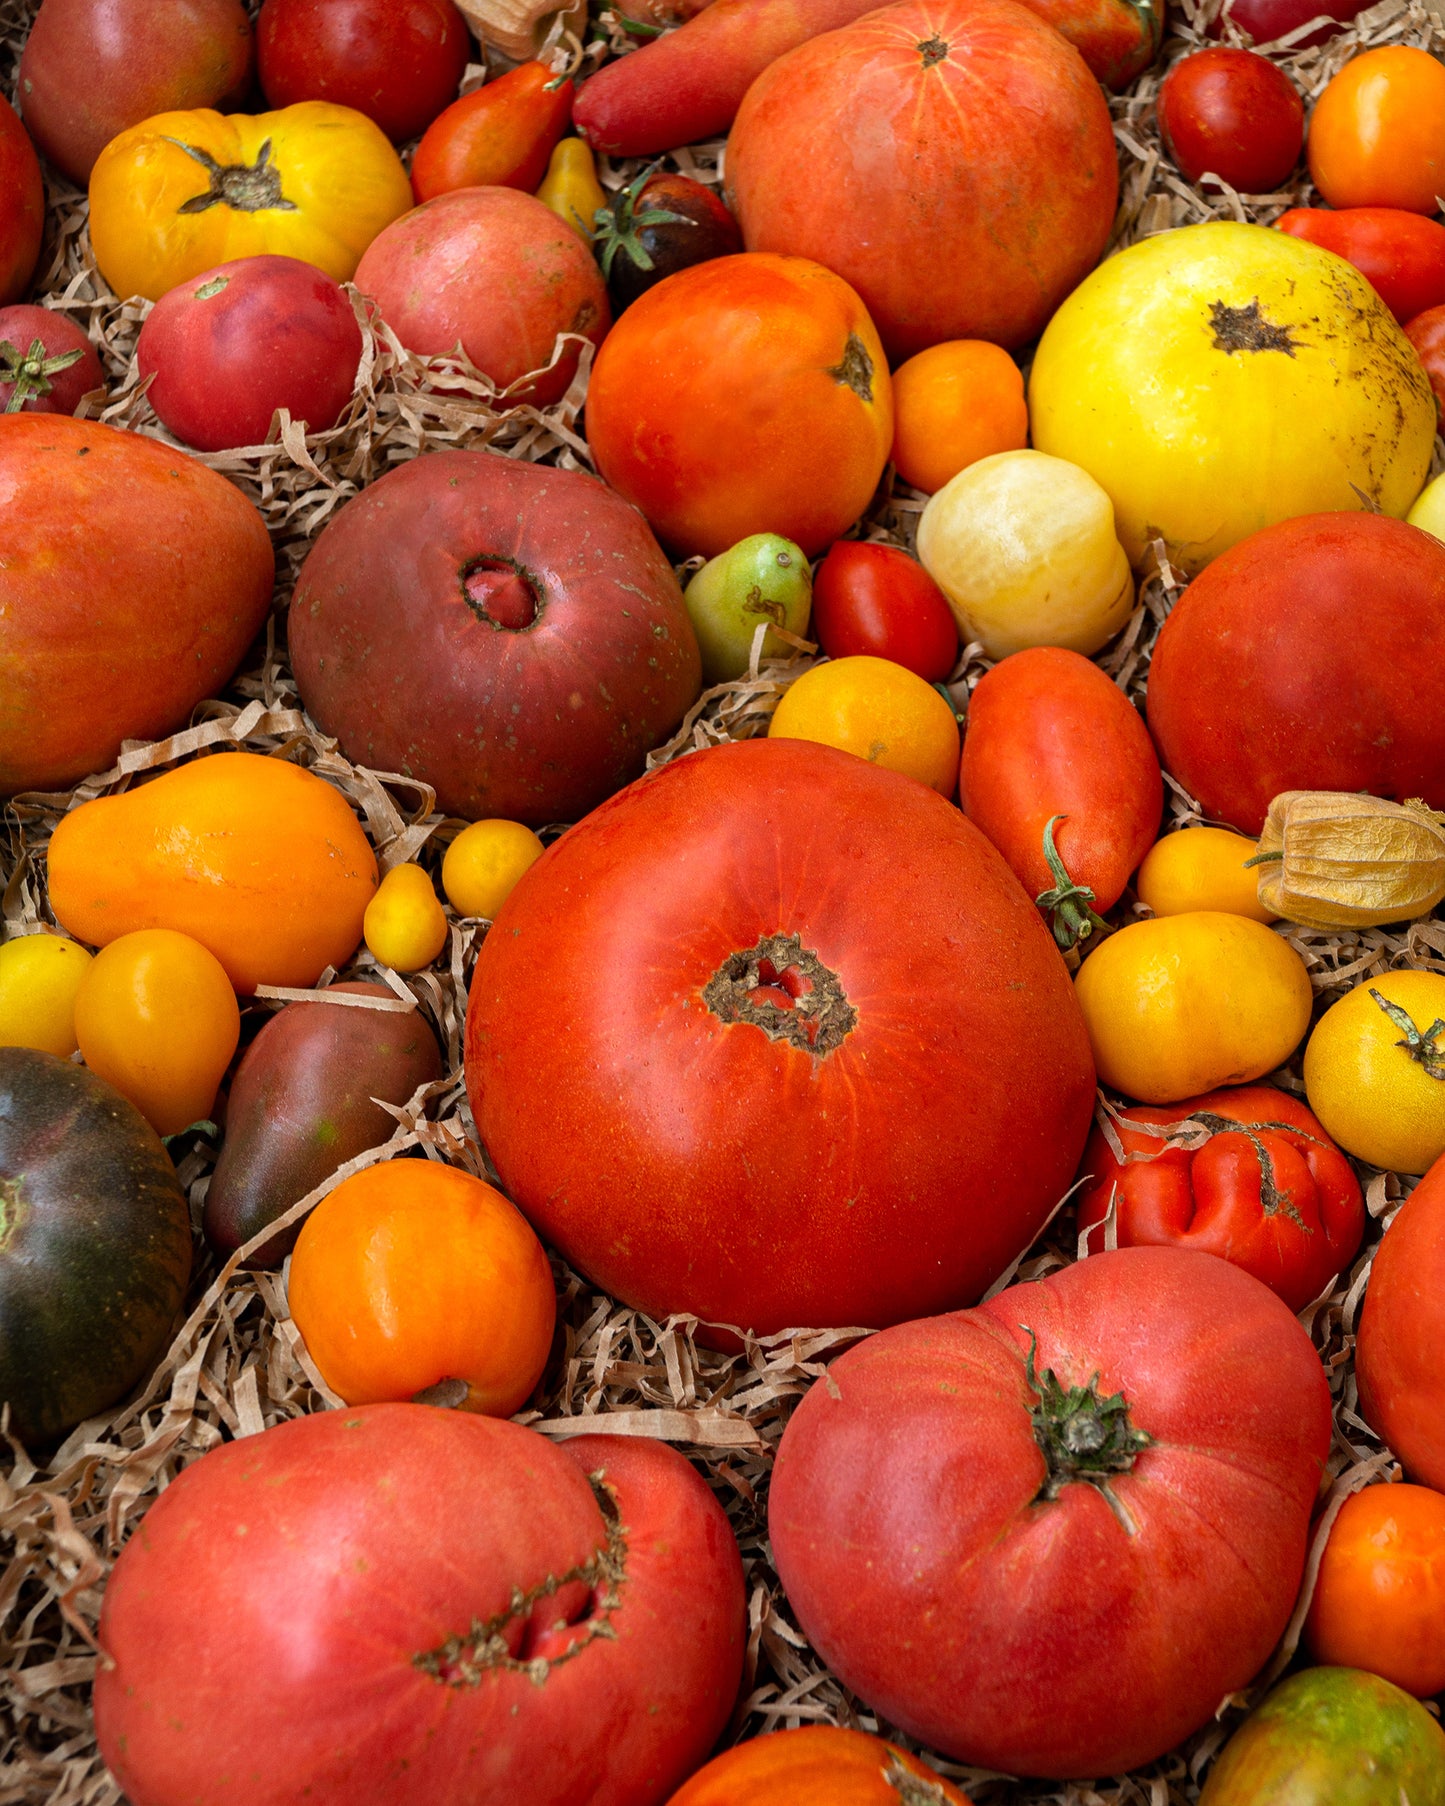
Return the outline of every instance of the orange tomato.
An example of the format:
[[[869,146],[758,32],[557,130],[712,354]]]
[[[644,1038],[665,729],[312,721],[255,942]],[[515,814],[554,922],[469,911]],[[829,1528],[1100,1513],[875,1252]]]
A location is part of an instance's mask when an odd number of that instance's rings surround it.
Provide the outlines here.
[[[239,1043],[240,1017],[235,994],[222,966],[205,947],[185,934],[167,929],[146,929],[120,936],[103,949],[87,967],[75,997],[74,1026],[79,1049],[88,1067],[133,1103],[162,1137],[172,1135],[210,1115],[221,1079]]]
[[[670,1800],[667,1806],[905,1806],[916,1799],[920,1806],[968,1806],[968,1798],[916,1757],[864,1732],[828,1726],[814,1726],[769,1733],[725,1751],[692,1776]]]
[[[525,1219],[499,1191],[467,1173],[432,1161],[400,1158],[365,1169],[344,1181],[317,1206],[303,1227],[293,1255],[289,1283],[291,1314],[327,1384],[350,1405],[406,1400],[447,1381],[462,1382],[465,1395],[445,1401],[487,1415],[508,1417],[521,1407],[539,1380],[549,1353],[555,1320],[555,1290],[546,1253]]]
[[[1305,1628],[1306,1643],[1319,1663],[1369,1670],[1422,1699],[1445,1690],[1445,1496],[1427,1487],[1409,1484],[1371,1485],[1347,1499],[1329,1534]]]
[[[927,493],[935,493],[967,466],[995,453],[1024,449],[1028,443],[1028,416],[1022,372],[1006,350],[983,340],[956,340],[932,346],[907,360],[893,374],[895,419],[892,460],[903,481]]]
[[[1396,45],[1365,52],[1353,58],[1330,81],[1316,105],[1309,127],[1308,160],[1312,179],[1327,202],[1336,209],[1367,206],[1400,208],[1424,214],[1437,212],[1438,197],[1445,189],[1445,66],[1421,49]]]
[[[769,726],[769,737],[810,740],[848,752],[921,781],[945,796],[952,796],[957,782],[961,748],[957,717],[936,688],[912,672],[890,660],[861,655],[819,663],[792,684],[778,704]]]

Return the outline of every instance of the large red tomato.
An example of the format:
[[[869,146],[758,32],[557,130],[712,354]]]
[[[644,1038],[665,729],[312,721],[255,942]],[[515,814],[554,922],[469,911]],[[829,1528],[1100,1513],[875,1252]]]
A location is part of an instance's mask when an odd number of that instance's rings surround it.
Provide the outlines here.
[[[1032,905],[985,838],[948,803],[916,781],[814,743],[771,738],[696,752],[647,777],[566,834],[523,876],[482,945],[467,1017],[466,1073],[478,1128],[509,1193],[551,1242],[605,1289],[658,1317],[678,1311],[767,1333],[791,1325],[875,1325],[973,1300],[1025,1248],[1072,1177],[1088,1126],[1094,1077],[1083,1024],[1065,969]]]
[[[704,1482],[674,1450],[643,1439],[588,1435],[557,1447],[517,1424],[401,1403],[343,1410],[297,1419],[209,1453],[174,1480],[122,1552],[107,1588],[99,1633],[105,1655],[95,1687],[96,1737],[131,1806],[562,1806],[653,1806],[704,1758],[729,1716],[740,1677],[745,1629],[742,1566],[727,1521]]]
[[[1410,1477],[1445,1492],[1445,1365],[1440,1356],[1445,1337],[1445,1159],[1433,1165],[1388,1227],[1372,1263],[1358,1335],[1355,1361],[1363,1414],[1403,1463]]]
[[[1164,1247],[1102,1253],[1033,1284],[1011,1288],[975,1311],[902,1325],[854,1347],[805,1396],[782,1438],[771,1487],[768,1524],[778,1569],[801,1627],[833,1671],[889,1721],[953,1757],[1013,1773],[1061,1778],[1117,1774],[1150,1761],[1206,1723],[1226,1694],[1250,1682],[1285,1628],[1303,1575],[1309,1523],[1331,1437],[1330,1390],[1312,1343],[1286,1305],[1258,1281],[1216,1257]]]
[[[814,38],[772,64],[748,90],[729,139],[726,167],[730,199],[749,249],[799,254],[833,269],[860,293],[894,362],[945,339],[985,338],[1009,347],[1028,343],[1099,258],[1110,236],[1117,197],[1116,157],[1107,103],[1079,53],[1050,26],[1013,0],[902,0],[840,30]]]
[[[1419,796],[1433,808],[1445,807],[1445,679],[1445,546],[1430,535],[1395,519],[1363,513],[1334,513],[1293,518],[1251,535],[1218,558],[1187,588],[1156,641],[1149,681],[1148,720],[1165,768],[1199,801],[1205,814],[1253,836],[1260,832],[1269,803],[1284,790],[1363,791],[1400,801]]]
[[[7,101],[0,94],[0,306],[20,299],[27,291],[39,254],[45,223],[45,192],[37,154],[24,126]]]

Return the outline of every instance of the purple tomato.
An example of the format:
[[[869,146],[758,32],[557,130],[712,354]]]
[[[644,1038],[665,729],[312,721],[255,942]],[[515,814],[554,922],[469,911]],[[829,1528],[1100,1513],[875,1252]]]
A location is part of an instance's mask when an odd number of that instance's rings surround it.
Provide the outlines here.
[[[832,658],[864,654],[894,661],[932,683],[947,679],[958,656],[960,636],[947,598],[919,563],[900,549],[886,544],[836,540],[820,565],[814,584],[812,628],[823,650]]]
[[[37,305],[17,305],[0,309],[0,412],[74,413],[84,395],[103,384],[103,373],[96,351],[79,325],[67,316]]]

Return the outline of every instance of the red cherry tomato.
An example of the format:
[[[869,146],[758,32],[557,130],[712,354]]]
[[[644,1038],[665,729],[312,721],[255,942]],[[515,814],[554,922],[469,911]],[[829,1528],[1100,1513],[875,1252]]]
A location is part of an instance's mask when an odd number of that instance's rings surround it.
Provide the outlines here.
[[[913,557],[889,545],[836,540],[819,567],[814,585],[812,627],[822,648],[832,659],[860,655],[889,659],[932,683],[948,678],[959,655],[959,637],[955,618],[943,593]]]
[[[267,101],[275,109],[313,98],[351,107],[371,118],[396,143],[422,133],[456,94],[471,51],[466,23],[451,0],[265,0],[257,24],[258,72]]]
[[[1405,332],[1426,371],[1437,399],[1441,421],[1445,423],[1445,304],[1429,308],[1405,324]]]
[[[552,151],[571,121],[574,88],[544,64],[534,61],[521,65],[452,103],[433,121],[420,142],[412,163],[412,186],[418,204],[462,187],[503,186],[534,192],[543,179]]]
[[[1256,45],[1276,41],[1317,17],[1324,15],[1328,22],[1292,42],[1291,49],[1301,49],[1325,43],[1352,21],[1369,0],[1224,0],[1224,5],[1208,29],[1208,35],[1215,38],[1221,36],[1226,19],[1240,30]]]
[[[1402,324],[1445,301],[1445,226],[1418,213],[1387,207],[1358,207],[1335,211],[1323,208],[1298,208],[1287,211],[1275,222],[1278,229],[1338,254],[1360,270]]]
[[[1303,147],[1304,113],[1301,97],[1287,75],[1275,64],[1251,51],[1222,48],[1201,51],[1174,65],[1161,86],[1157,103],[1160,128],[1171,156],[1191,183],[1210,172],[1243,193],[1267,193],[1283,185],[1296,165]]]

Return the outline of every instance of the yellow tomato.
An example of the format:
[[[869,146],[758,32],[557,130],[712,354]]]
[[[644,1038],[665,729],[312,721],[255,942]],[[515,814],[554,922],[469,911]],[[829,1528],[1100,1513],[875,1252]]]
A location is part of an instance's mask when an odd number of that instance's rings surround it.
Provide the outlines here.
[[[366,945],[377,959],[400,973],[418,970],[432,963],[446,944],[449,926],[428,874],[417,864],[403,864],[386,873],[365,912],[363,929]]]
[[[1277,916],[1258,901],[1258,868],[1245,865],[1257,853],[1257,842],[1223,828],[1194,826],[1163,836],[1147,854],[1136,875],[1136,890],[1140,899],[1159,917],[1202,911],[1216,911],[1243,916],[1262,923],[1275,922]]]
[[[868,656],[852,656],[818,664],[793,683],[779,702],[769,726],[769,737],[798,738],[832,746],[916,779],[951,797],[958,781],[960,738],[955,713],[939,692],[922,678],[892,661]]]
[[[339,281],[350,280],[365,249],[383,228],[414,205],[410,182],[397,154],[378,126],[351,108],[310,100],[274,112],[226,116],[208,109],[160,113],[121,133],[104,148],[89,181],[92,247],[102,275],[116,294],[156,299],[176,285],[220,263],[260,254],[286,255],[314,264]]]
[[[1086,1020],[1100,1080],[1140,1103],[1163,1104],[1260,1077],[1284,1062],[1308,1028],[1313,993],[1304,964],[1289,944],[1260,923],[1232,913],[1202,911],[1134,923],[1109,936],[1084,960],[1076,979],[1076,993]]]
[[[1426,481],[1435,437],[1436,405],[1428,379],[1404,333],[1366,279],[1343,259],[1293,236],[1245,223],[1213,222],[1156,234],[1109,258],[1070,295],[1048,323],[1031,368],[1030,413],[1034,446],[1083,466],[1113,500],[1121,541],[1137,567],[1155,538],[1163,539],[1173,564],[1191,575],[1247,534],[1297,515],[1372,507],[1402,518]]]
[[[1436,478],[1426,486],[1412,506],[1407,516],[1407,521],[1445,542],[1445,475]]]
[[[17,937],[0,945],[0,1045],[33,1048],[67,1059],[77,1048],[74,1026],[75,995],[93,956],[75,942],[48,932]]]
[[[1423,971],[1397,971],[1364,981],[1329,1009],[1318,1022],[1305,1051],[1304,1076],[1310,1106],[1333,1139],[1353,1155],[1376,1166],[1409,1174],[1423,1174],[1445,1150],[1445,976]]]
[[[552,153],[546,173],[536,192],[536,197],[569,224],[590,244],[595,236],[594,219],[597,212],[608,204],[608,196],[598,180],[592,151],[585,139],[570,137],[559,140]]]
[[[219,961],[195,939],[170,929],[145,929],[118,937],[96,955],[84,975],[75,1000],[75,1027],[80,1050],[88,1067],[132,1102],[163,1137],[210,1116],[220,1081],[238,1045],[240,1022],[235,993]]]
[[[545,847],[534,832],[522,824],[504,819],[489,819],[470,824],[450,843],[443,860],[442,885],[449,901],[461,916],[492,920],[525,871],[542,855]]]

